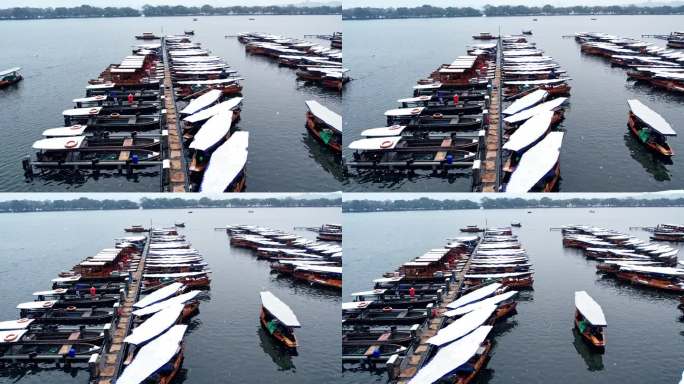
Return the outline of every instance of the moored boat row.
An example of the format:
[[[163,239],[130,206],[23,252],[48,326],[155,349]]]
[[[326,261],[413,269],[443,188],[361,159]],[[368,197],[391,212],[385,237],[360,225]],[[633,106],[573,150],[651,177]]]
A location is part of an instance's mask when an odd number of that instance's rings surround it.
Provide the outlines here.
[[[534,44],[522,36],[503,39],[503,60],[504,94],[511,103],[502,112],[504,129],[502,189],[507,192],[546,192],[557,190],[560,174],[560,152],[564,133],[555,129],[564,118],[564,106],[567,102],[571,87],[567,84],[570,79],[562,68]]]
[[[365,129],[361,134],[363,138],[351,142],[348,147],[354,151],[347,163],[348,168],[369,172],[407,171],[411,174],[418,170],[447,173],[451,170],[461,173],[472,173],[475,185],[483,154],[492,79],[496,65],[497,44],[479,44],[468,47],[467,55],[458,56],[452,63],[439,65],[426,79],[419,80],[413,91],[413,96],[397,100],[399,108],[386,111],[387,127]]]
[[[225,228],[230,238],[230,245],[234,247],[245,248],[255,252],[255,257],[270,261],[270,271],[314,286],[337,290],[342,289],[342,249],[340,245],[327,243],[334,240],[322,239],[315,241],[281,231],[263,227],[244,225],[232,225]],[[341,232],[341,226],[325,227],[327,232],[338,233],[337,227]]]
[[[563,227],[563,246],[581,249],[586,257],[598,261],[596,267],[598,272],[638,286],[678,293],[684,292],[684,269],[677,268],[677,258],[678,250],[669,246],[648,242],[632,236],[609,230],[588,226],[575,225]]]
[[[176,91],[179,113],[182,120],[183,144],[187,146],[188,166],[188,175],[192,191],[197,191],[218,193],[225,192],[243,192],[246,188],[246,167],[248,152],[249,132],[236,131],[243,102],[241,80],[236,71],[232,70],[222,58],[211,55],[210,51],[203,49],[199,43],[193,43],[188,36],[169,36],[164,39],[164,47],[169,58],[171,74]]]
[[[251,54],[269,57],[275,60],[281,65],[296,69],[297,79],[318,84],[325,88],[336,90],[341,92],[344,86],[349,80],[349,69],[342,67],[342,50],[332,46],[338,40],[341,47],[341,33],[338,38],[331,40],[331,48],[324,47],[316,43],[275,35],[260,33],[239,33],[238,40],[245,45],[245,50]]]
[[[442,381],[466,383],[473,381],[485,366],[493,348],[491,332],[495,325],[515,313],[517,291],[513,287],[527,288],[532,286],[532,269],[510,228],[487,228],[482,236],[465,236],[452,239],[445,247],[431,250],[423,255],[402,265],[397,271],[375,280],[374,290],[352,293],[354,301],[343,304],[343,363],[372,367],[385,363],[392,382],[427,383]]]

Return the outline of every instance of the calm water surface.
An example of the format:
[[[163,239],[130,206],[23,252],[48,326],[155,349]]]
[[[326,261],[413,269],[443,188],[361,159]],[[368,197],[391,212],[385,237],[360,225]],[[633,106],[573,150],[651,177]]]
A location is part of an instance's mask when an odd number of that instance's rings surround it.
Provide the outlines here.
[[[513,230],[527,250],[535,271],[534,291],[519,300],[517,314],[495,327],[493,355],[486,369],[479,376],[479,383],[637,383],[677,383],[684,368],[684,320],[677,308],[678,296],[634,287],[595,274],[595,262],[586,260],[579,251],[562,248],[561,232],[548,229],[567,224],[589,224],[617,230],[647,239],[647,232],[629,230],[630,225],[648,226],[663,222],[679,222],[684,211],[678,208],[646,209],[611,209],[597,209],[595,214],[589,214],[587,209],[535,209],[531,215],[525,210],[448,211],[345,214],[345,269],[344,300],[349,300],[349,293],[371,287],[373,279],[432,248],[443,246],[446,238],[459,235],[459,227],[471,224],[497,226],[509,225],[514,220],[521,221],[522,227]],[[581,340],[576,341],[572,332],[573,300],[575,290],[586,290],[602,307],[608,322],[606,351],[604,355],[590,353]],[[343,383],[386,383],[386,373],[344,372]]]
[[[676,95],[626,81],[626,72],[603,59],[582,54],[578,43],[571,38],[561,38],[579,31],[598,31],[626,37],[640,38],[640,34],[664,34],[681,27],[682,16],[598,16],[594,22],[587,16],[568,17],[539,17],[535,23],[531,17],[427,19],[371,21],[345,21],[345,66],[352,68],[354,79],[346,89],[344,109],[345,139],[346,144],[359,138],[363,129],[385,125],[384,111],[397,107],[396,99],[410,96],[416,80],[423,78],[442,63],[450,63],[456,56],[464,54],[466,45],[478,43],[470,37],[480,31],[497,32],[500,28],[502,34],[519,34],[522,29],[532,28],[534,34],[530,40],[558,62],[573,79],[569,105],[561,128],[566,130],[561,156],[561,191],[651,191],[684,187],[684,167],[678,166],[679,157],[674,157],[673,164],[667,164],[655,157],[627,133],[627,99],[637,98],[662,115],[676,129],[684,126],[684,95]],[[357,191],[397,190],[406,191],[470,191],[470,177],[440,178],[415,177],[396,180],[349,179],[344,190]],[[675,152],[684,153],[684,140],[681,135],[668,140]],[[666,41],[643,38],[662,46]],[[351,157],[351,151],[347,150],[344,157]]]
[[[0,320],[17,318],[18,312],[14,307],[20,302],[31,300],[31,292],[49,288],[49,282],[58,272],[69,268],[84,258],[113,245],[113,238],[124,236],[123,227],[133,224],[171,225],[177,220],[186,222],[186,228],[179,230],[203,255],[213,273],[210,298],[201,303],[199,316],[195,317],[185,338],[186,350],[181,383],[244,383],[258,380],[264,383],[313,383],[330,382],[339,376],[339,294],[314,288],[270,275],[268,263],[256,260],[249,251],[230,248],[226,231],[214,231],[215,227],[239,223],[268,226],[314,238],[315,233],[293,230],[293,226],[317,226],[326,222],[340,222],[340,211],[336,208],[308,209],[255,209],[252,215],[245,209],[195,209],[191,215],[185,210],[121,211],[13,214],[0,214],[0,253],[3,261],[0,270]],[[303,326],[296,332],[301,344],[297,356],[288,356],[262,332],[258,320],[261,290],[269,290],[293,308]],[[84,369],[65,372],[54,369],[36,371],[0,371],[0,383],[86,383],[89,375]],[[38,233],[41,240],[35,241]]]
[[[25,79],[15,87],[0,90],[0,126],[5,144],[0,155],[0,191],[159,191],[159,174],[152,171],[141,172],[135,180],[127,180],[125,176],[109,174],[95,179],[86,175],[69,178],[37,178],[31,182],[24,181],[20,160],[32,152],[31,145],[39,139],[44,129],[63,125],[62,111],[72,107],[71,100],[84,95],[88,79],[97,77],[107,65],[118,62],[130,52],[132,45],[139,43],[133,36],[144,31],[169,34],[183,33],[186,28],[195,30],[193,41],[201,42],[203,47],[222,57],[245,78],[243,94],[245,98],[239,128],[250,132],[247,189],[252,192],[331,191],[340,189],[340,168],[331,153],[308,135],[305,126],[305,100],[315,99],[338,113],[342,110],[340,95],[315,86],[297,84],[294,70],[280,67],[270,59],[247,55],[242,44],[233,36],[240,32],[258,31],[299,38],[306,34],[330,34],[341,29],[340,16],[257,16],[253,22],[246,16],[200,17],[196,23],[189,17],[42,20],[38,21],[0,21],[0,35],[5,36],[0,43],[0,69],[21,65]],[[312,39],[327,46],[329,41]]]

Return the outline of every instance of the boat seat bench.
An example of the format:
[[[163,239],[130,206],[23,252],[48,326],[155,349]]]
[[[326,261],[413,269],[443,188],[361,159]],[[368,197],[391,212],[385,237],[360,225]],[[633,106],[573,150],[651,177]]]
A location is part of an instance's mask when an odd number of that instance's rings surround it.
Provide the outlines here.
[[[59,349],[58,354],[61,355],[67,355],[72,346],[71,344],[65,344]],[[68,338],[69,341],[73,341],[78,340],[80,336],[80,332],[76,330],[76,332],[71,333],[69,337]]]

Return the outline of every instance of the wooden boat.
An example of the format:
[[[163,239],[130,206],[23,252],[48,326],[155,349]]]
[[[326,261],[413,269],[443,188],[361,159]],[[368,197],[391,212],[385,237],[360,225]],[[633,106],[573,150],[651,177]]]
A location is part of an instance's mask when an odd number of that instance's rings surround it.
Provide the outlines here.
[[[472,36],[473,39],[482,40],[492,40],[497,39],[497,36],[495,36],[488,32],[480,32],[479,34],[475,35]]]
[[[593,346],[601,349],[605,348],[606,343],[605,330],[607,323],[601,307],[584,291],[577,291],[575,294],[575,305],[576,309],[574,319],[575,326],[584,339]]]
[[[531,29],[525,29],[527,30],[522,30],[522,34],[525,35],[531,35],[533,34]]]
[[[666,232],[656,231],[650,237],[651,240],[659,241],[678,242],[684,242],[684,232]]]
[[[146,344],[138,350],[135,356],[132,360],[123,370],[117,378],[117,383],[133,383],[152,382],[162,384],[170,384],[176,376],[180,369],[183,359],[183,338],[188,325],[175,325],[166,332],[160,336]]]
[[[485,109],[485,101],[481,100],[462,100],[456,95],[451,98],[446,100],[429,96],[425,95],[415,97],[405,98],[397,100],[401,105],[401,109],[424,107],[423,114],[429,115],[439,113],[446,115],[479,114]],[[458,100],[457,103],[453,101]]]
[[[35,362],[52,362],[56,361],[67,362],[87,361],[91,359],[92,355],[100,353],[102,348],[99,344],[89,343],[79,340],[80,332],[75,332],[69,335],[67,339],[57,339],[51,340],[48,338],[44,339],[40,342],[32,342],[26,338],[36,337],[35,333],[31,334],[29,330],[11,330],[7,331],[0,331],[0,362],[15,362],[24,360]]]
[[[138,233],[146,232],[150,230],[140,225],[133,225],[124,229],[125,232]]]
[[[230,135],[232,124],[232,111],[228,110],[215,115],[206,121],[195,135],[189,146],[192,154],[192,161],[188,168],[192,172],[202,174],[207,166],[214,150],[218,148]]]
[[[305,281],[313,285],[336,289],[342,289],[342,267],[309,265],[302,265],[296,267],[293,274],[294,279]]]
[[[560,150],[564,133],[562,132],[550,132],[546,136],[533,147],[525,152],[520,159],[515,170],[511,175],[505,187],[505,192],[520,192],[539,191],[548,192],[554,189],[560,176]]]
[[[318,240],[325,241],[329,241],[342,242],[342,226],[337,224],[323,224],[319,230],[317,237]]]
[[[160,39],[160,37],[151,32],[144,32],[140,35],[136,35],[135,38],[139,40],[156,40]]]
[[[246,188],[246,166],[248,154],[248,147],[249,133],[241,131],[232,134],[227,141],[217,148],[212,154],[203,176],[199,190],[205,192],[214,192],[218,193],[227,192],[243,192]]]
[[[511,226],[514,227],[522,227],[521,223],[517,221],[515,221],[511,223]]]
[[[407,331],[397,330],[396,327],[392,327],[388,330],[378,330],[367,327],[358,327],[353,330],[343,331],[342,341],[343,345],[363,345],[370,344],[374,345],[393,344],[404,346],[407,346],[411,344],[415,341],[417,336],[415,331]]]
[[[331,149],[336,153],[340,154],[342,150],[342,117],[314,100],[309,100],[305,102],[308,109],[306,116],[306,125],[307,129],[314,138]]]
[[[472,382],[485,365],[491,349],[491,342],[486,339],[493,327],[484,324],[472,332],[449,344],[438,349],[432,358],[425,361],[412,380],[419,383],[431,383],[443,381],[451,383],[464,384]]]
[[[460,228],[461,233],[462,232],[469,233],[475,233],[484,232],[485,230],[481,228],[480,228],[476,225],[468,225],[468,226]]]
[[[160,103],[156,101],[142,101],[130,103],[126,100],[118,100],[120,99],[109,100],[106,95],[99,95],[95,96],[74,99],[73,101],[75,104],[76,108],[83,108],[102,107],[100,113],[104,114],[104,115],[117,113],[122,115],[151,114],[157,112],[160,106]]]
[[[660,155],[669,157],[674,155],[674,152],[665,140],[669,136],[676,136],[676,132],[672,128],[660,115],[646,106],[636,99],[631,99],[627,101],[630,109],[628,124],[630,130],[638,139],[643,144],[651,150]]]
[[[292,329],[301,327],[300,323],[293,311],[288,306],[269,291],[260,292],[262,305],[260,315],[260,322],[263,328],[273,337],[286,347],[292,349],[296,349],[299,345]]]
[[[350,143],[349,148],[355,150],[353,154],[353,160],[348,163],[349,167],[356,168],[378,169],[383,168],[425,168],[423,169],[471,167],[477,153],[468,150],[473,148],[473,142],[462,144],[456,144],[452,138],[422,140],[401,136],[392,137],[377,137],[361,139]]]
[[[184,34],[189,36],[191,35],[194,35],[194,30],[186,30],[185,29]]]
[[[130,162],[136,166],[141,161],[148,161],[160,159],[159,144],[159,139],[136,138],[116,139],[110,138],[106,139],[86,136],[74,136],[72,137],[58,137],[39,140],[33,144],[33,148],[38,150],[36,157],[39,162],[61,163],[69,161],[85,161],[102,166],[107,165],[117,165],[123,162]]]
[[[667,40],[667,47],[671,48],[680,49],[684,48],[684,32],[680,31],[675,31],[677,32],[671,32]]]
[[[431,304],[439,303],[440,297],[437,295],[414,295],[413,297],[409,295],[399,295],[387,294],[382,288],[369,291],[352,293],[351,295],[355,297],[353,301],[372,301],[365,307],[369,308],[380,309],[388,307],[397,309],[412,308],[424,308]]]
[[[410,324],[419,324],[424,322],[429,317],[426,309],[395,309],[390,307],[386,307],[382,309],[366,309],[359,311],[347,311],[343,313],[343,318],[344,324],[367,324],[371,325]]]
[[[387,361],[392,355],[402,355],[406,353],[407,348],[401,345],[389,343],[375,344],[372,342],[360,342],[353,344],[343,344],[342,349],[342,361],[345,362],[362,361],[366,362],[369,361],[378,362]]]
[[[616,278],[636,284],[658,289],[676,292],[684,292],[684,270],[670,267],[661,267],[639,266],[631,265],[633,266],[621,266],[619,270],[616,274]]]
[[[21,308],[20,317],[34,319],[34,323],[69,324],[92,324],[107,323],[111,321],[114,315],[114,310],[110,308],[82,308],[70,307],[62,309],[46,309],[42,307],[42,302],[36,302],[41,307],[31,308]]]
[[[90,108],[80,108],[63,111],[65,126],[69,126],[75,124],[81,124],[86,125],[92,129],[105,129],[110,131],[127,130],[142,130],[159,129],[160,125],[160,118],[158,114],[148,115],[123,115],[116,113],[111,113],[108,115],[102,115],[103,107],[94,107]]]
[[[4,88],[17,83],[24,79],[19,72],[21,69],[21,67],[15,67],[9,69],[0,71],[0,89]]]

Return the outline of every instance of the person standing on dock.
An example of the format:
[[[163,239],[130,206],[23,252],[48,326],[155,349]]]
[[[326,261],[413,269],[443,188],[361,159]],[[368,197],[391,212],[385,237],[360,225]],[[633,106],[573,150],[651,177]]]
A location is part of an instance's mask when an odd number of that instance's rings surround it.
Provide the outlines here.
[[[458,94],[454,94],[453,97],[453,101],[454,105],[458,105],[459,100],[459,96]]]
[[[409,294],[410,298],[415,298],[415,289],[414,287],[410,287],[409,290]]]
[[[132,93],[129,93],[128,96],[128,100],[129,106],[132,105],[134,101],[134,97]]]
[[[94,298],[96,295],[97,291],[95,287],[93,286],[91,286],[89,290],[90,295]]]

